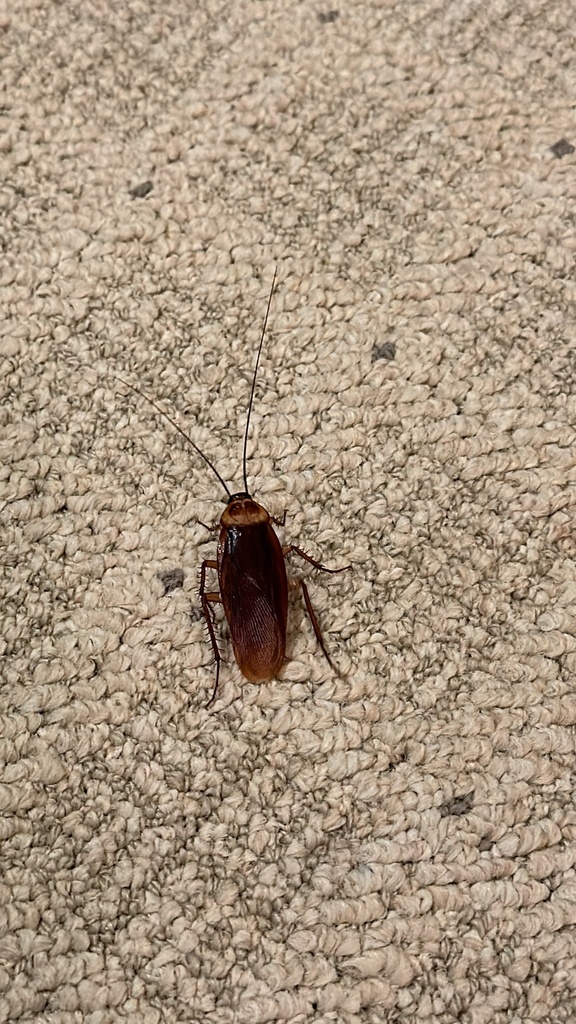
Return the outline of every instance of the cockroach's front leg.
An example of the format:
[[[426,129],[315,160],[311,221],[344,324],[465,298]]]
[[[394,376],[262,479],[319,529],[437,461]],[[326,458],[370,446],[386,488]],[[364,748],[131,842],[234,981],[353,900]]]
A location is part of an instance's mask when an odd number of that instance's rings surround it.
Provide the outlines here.
[[[217,561],[210,559],[202,561],[200,573],[200,581],[199,592],[203,614],[207,625],[213,652],[216,664],[216,676],[214,688],[212,695],[206,707],[208,708],[214,703],[218,691],[221,657],[217,642],[214,626],[214,614],[211,606],[216,603],[221,603],[221,595],[217,592],[207,592],[205,588],[206,586],[206,571],[209,569],[217,570]]]
[[[205,528],[208,532],[213,533],[218,532],[221,528],[220,523],[214,523],[211,525],[206,524],[202,521],[196,518],[197,523]]]
[[[318,643],[328,663],[336,674],[340,674],[339,670],[332,660],[326,648],[321,630],[314,610],[311,601],[307,587],[303,579],[299,578],[291,582],[293,586],[299,586],[301,590],[307,612],[311,622]],[[288,545],[283,548],[283,552],[285,556],[293,552],[297,554],[317,569],[326,572],[333,574],[345,571],[352,566],[348,566],[337,569],[331,569],[318,562],[308,555],[301,549],[294,545]]]

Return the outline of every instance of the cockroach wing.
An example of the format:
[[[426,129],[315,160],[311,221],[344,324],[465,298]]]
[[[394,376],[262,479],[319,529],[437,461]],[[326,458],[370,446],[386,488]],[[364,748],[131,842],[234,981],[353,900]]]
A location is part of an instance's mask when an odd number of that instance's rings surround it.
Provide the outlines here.
[[[288,587],[284,557],[280,543],[270,523],[263,522],[239,527],[230,527],[221,531],[218,548],[218,571],[221,597],[230,631],[235,658],[244,677],[250,682],[261,682],[277,677],[285,658],[288,594]]]

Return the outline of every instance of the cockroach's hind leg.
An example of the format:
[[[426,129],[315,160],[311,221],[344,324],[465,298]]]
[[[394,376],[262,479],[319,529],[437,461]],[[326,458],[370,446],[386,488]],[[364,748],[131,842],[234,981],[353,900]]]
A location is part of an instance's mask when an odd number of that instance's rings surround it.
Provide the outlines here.
[[[214,703],[216,699],[219,685],[220,666],[221,662],[221,658],[219,657],[216,662],[216,674],[214,688],[211,696],[205,707],[208,710]]]
[[[299,586],[302,592],[307,613],[309,617],[318,643],[328,663],[336,675],[341,677],[341,672],[330,656],[325,645],[324,640],[314,609],[312,605],[307,586],[302,578],[294,581],[294,584]]]
[[[209,569],[217,569],[217,561],[208,559],[202,562],[200,573],[200,584],[199,589],[202,608],[203,613],[208,630],[214,658],[216,663],[216,676],[214,689],[211,697],[205,708],[209,708],[215,702],[218,690],[220,671],[220,667],[222,658],[218,647],[214,624],[214,614],[212,605],[216,603],[221,603],[221,597],[219,593],[215,592],[207,592],[205,588],[206,578],[206,571]]]
[[[299,578],[293,581],[292,586],[299,586],[302,592],[307,613],[309,617],[318,643],[326,660],[336,675],[341,678],[343,673],[333,661],[329,654],[325,645],[323,637],[315,612],[313,608],[307,587],[303,579]],[[335,574],[346,571],[352,568],[351,565],[336,569],[332,569],[315,560],[300,548],[295,545],[288,545],[283,547],[283,553],[285,557],[291,553],[295,553],[317,569],[331,574]]]
[[[202,608],[209,635],[216,666],[216,675],[214,687],[211,698],[206,705],[206,709],[210,708],[216,699],[219,685],[220,669],[222,659],[218,645],[214,626],[215,620],[212,605],[221,602],[220,594],[212,592],[202,592],[201,596],[202,602]]]
[[[292,544],[283,547],[283,554],[286,556],[291,553],[295,553],[317,569],[331,574],[335,574],[352,569],[352,565],[348,565],[341,568],[333,569],[325,566],[314,559],[297,546]]]

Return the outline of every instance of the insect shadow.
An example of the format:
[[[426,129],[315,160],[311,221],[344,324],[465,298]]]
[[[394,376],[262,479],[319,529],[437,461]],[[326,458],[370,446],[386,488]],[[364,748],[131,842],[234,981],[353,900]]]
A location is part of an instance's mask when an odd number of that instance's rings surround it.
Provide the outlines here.
[[[244,678],[254,684],[276,678],[286,658],[286,641],[289,586],[299,588],[319,646],[332,669],[338,671],[327,650],[305,581],[299,577],[288,580],[285,557],[293,553],[320,571],[335,574],[348,570],[352,566],[330,569],[293,544],[282,546],[273,526],[285,523],[275,518],[250,495],[247,476],[247,447],[257,376],[277,275],[275,270],[255,362],[247,413],[243,447],[243,490],[232,493],[212,461],[177,423],[140,389],[119,377],[114,378],[144,399],[177,431],[210,468],[226,492],[225,509],[220,519],[216,558],[204,560],[201,565],[199,595],[216,665],[215,684],[207,707],[211,706],[217,697],[222,659],[216,637],[214,605],[221,604],[227,621],[235,659]],[[217,574],[219,590],[208,589],[206,576],[212,571]]]

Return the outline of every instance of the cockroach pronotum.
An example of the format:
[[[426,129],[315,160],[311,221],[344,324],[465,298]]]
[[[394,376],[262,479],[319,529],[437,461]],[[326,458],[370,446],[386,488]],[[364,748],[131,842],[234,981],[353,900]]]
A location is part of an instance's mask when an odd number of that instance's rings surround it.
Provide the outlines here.
[[[121,378],[117,379],[152,405],[186,441],[210,468],[226,492],[226,507],[221,517],[216,558],[202,561],[200,573],[200,600],[209,635],[216,664],[216,674],[213,693],[206,707],[211,706],[216,699],[219,684],[221,657],[216,637],[213,605],[222,603],[229,629],[235,658],[242,675],[250,682],[258,683],[270,680],[277,676],[285,660],[288,601],[288,582],[285,560],[290,553],[297,554],[315,568],[328,573],[338,573],[350,568],[330,569],[311,557],[295,545],[281,545],[272,524],[283,525],[284,521],[275,519],[249,492],[247,476],[247,445],[257,376],[277,275],[275,270],[256,357],[248,406],[243,447],[243,476],[244,490],[232,493],[213,463],[190,437],[151,399],[136,387]],[[299,577],[290,581],[290,585],[300,587],[307,612],[320,648],[333,670],[337,670],[327,650],[305,581]],[[217,572],[220,591],[206,590],[206,576],[209,569]]]

